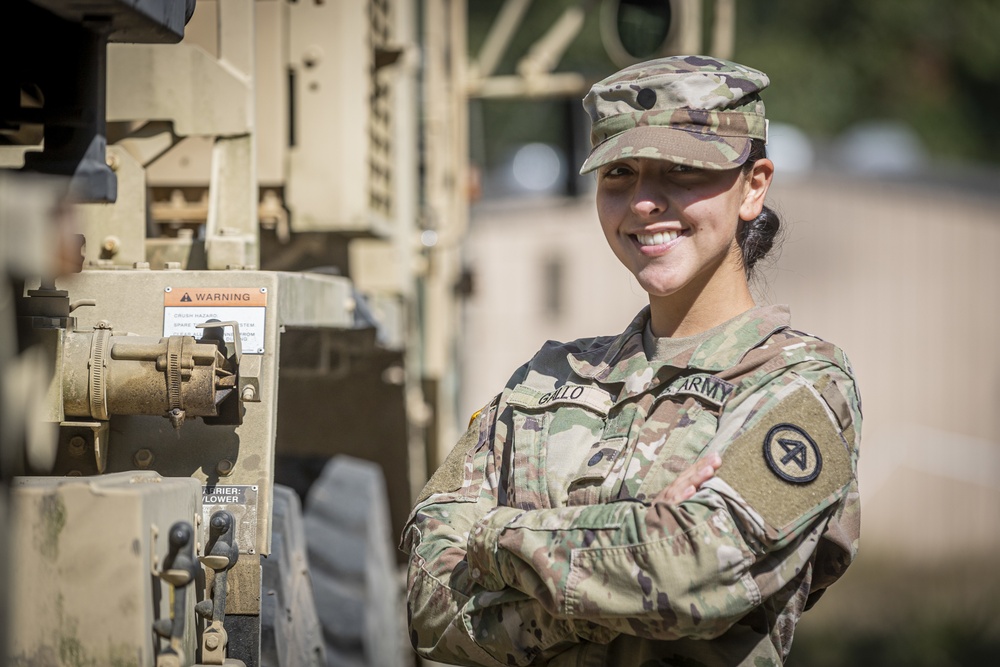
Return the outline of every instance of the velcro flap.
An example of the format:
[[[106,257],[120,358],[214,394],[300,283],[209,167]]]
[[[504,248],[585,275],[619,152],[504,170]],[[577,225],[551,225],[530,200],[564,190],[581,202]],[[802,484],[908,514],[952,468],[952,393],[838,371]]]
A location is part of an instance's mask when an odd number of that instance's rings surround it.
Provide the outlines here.
[[[461,490],[466,478],[466,461],[479,442],[483,413],[479,412],[474,416],[467,431],[456,444],[444,461],[427,482],[419,494],[416,503],[418,505],[434,495],[454,493]]]

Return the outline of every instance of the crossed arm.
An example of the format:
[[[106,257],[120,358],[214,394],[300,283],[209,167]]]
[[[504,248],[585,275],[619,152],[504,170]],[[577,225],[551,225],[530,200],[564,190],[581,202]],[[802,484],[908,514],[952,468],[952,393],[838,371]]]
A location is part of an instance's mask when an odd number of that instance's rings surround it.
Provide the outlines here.
[[[468,552],[483,544],[483,522],[504,510],[522,513],[508,508],[497,508],[494,490],[489,487],[490,474],[483,474],[484,484],[477,499],[433,496],[415,510],[403,538],[403,548],[411,554],[408,582],[408,615],[414,649],[423,656],[462,664],[485,665],[508,664],[509,657],[514,657],[517,664],[530,664],[540,657],[543,661],[581,641],[609,642],[620,632],[597,623],[585,613],[570,617],[556,609],[551,599],[544,600],[523,589],[530,587],[520,580],[508,584],[498,581],[494,569],[477,566],[479,561]],[[702,484],[713,476],[721,461],[717,454],[712,454],[688,468],[654,499],[651,507],[674,507],[691,498]],[[526,513],[543,521],[545,512],[557,512],[561,510],[540,510]],[[614,503],[623,509],[637,503]],[[486,457],[475,457],[485,464]]]

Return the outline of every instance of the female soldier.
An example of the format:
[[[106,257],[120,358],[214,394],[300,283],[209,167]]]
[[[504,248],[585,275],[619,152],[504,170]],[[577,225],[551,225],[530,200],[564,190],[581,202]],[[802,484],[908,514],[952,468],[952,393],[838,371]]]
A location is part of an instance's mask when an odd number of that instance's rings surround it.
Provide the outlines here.
[[[583,102],[593,121],[592,151],[581,171],[597,171],[597,211],[610,248],[649,294],[649,304],[619,336],[546,344],[473,419],[468,431],[423,491],[403,534],[403,549],[409,553],[408,606],[411,640],[419,654],[446,662],[477,665],[776,665],[785,661],[798,617],[842,574],[855,555],[860,522],[855,470],[862,417],[853,375],[844,353],[827,342],[791,329],[785,306],[756,307],[748,287],[749,270],[769,250],[778,227],[777,217],[763,205],[774,167],[765,156],[766,120],[758,93],[769,84],[764,73],[730,62],[686,55],[631,66],[595,85]]]

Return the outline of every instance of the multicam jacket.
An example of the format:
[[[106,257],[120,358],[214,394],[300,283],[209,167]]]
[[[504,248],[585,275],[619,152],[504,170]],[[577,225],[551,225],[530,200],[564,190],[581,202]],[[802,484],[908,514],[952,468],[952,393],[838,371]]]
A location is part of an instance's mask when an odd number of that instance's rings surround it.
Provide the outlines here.
[[[504,391],[475,416],[468,431],[424,489],[403,533],[402,548],[410,554],[407,597],[411,641],[419,654],[436,660],[469,665],[754,665],[779,665],[787,657],[796,620],[849,565],[857,550],[860,517],[856,477],[861,411],[852,371],[842,351],[825,341],[791,330],[786,307],[759,307],[697,337],[657,340],[650,335],[646,308],[620,336],[547,344],[510,379]],[[723,467],[690,499],[675,505],[661,500],[662,490],[693,462],[713,451],[720,453]]]

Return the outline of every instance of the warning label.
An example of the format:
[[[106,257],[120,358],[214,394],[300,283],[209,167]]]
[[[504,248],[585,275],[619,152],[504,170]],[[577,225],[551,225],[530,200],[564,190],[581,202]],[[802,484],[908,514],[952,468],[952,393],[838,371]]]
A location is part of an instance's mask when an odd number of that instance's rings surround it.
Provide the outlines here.
[[[164,293],[164,306],[184,306],[189,307],[200,305],[244,306],[262,307],[266,305],[267,289],[257,288],[172,288]]]
[[[226,510],[232,513],[235,522],[237,542],[241,553],[253,553],[256,541],[257,523],[257,507],[258,485],[225,485],[217,483],[203,486],[203,492],[202,519],[205,526],[209,525],[212,514],[218,510]]]
[[[264,349],[267,288],[168,288],[164,292],[164,313],[163,336],[184,335],[200,339],[204,331],[196,325],[216,321],[221,322],[236,321],[240,332],[242,353],[247,354],[264,354]],[[226,329],[225,336],[227,342],[232,342],[232,329]]]
[[[208,505],[246,504],[247,491],[250,487],[243,485],[230,486],[216,485],[207,485],[203,487],[203,504]]]

